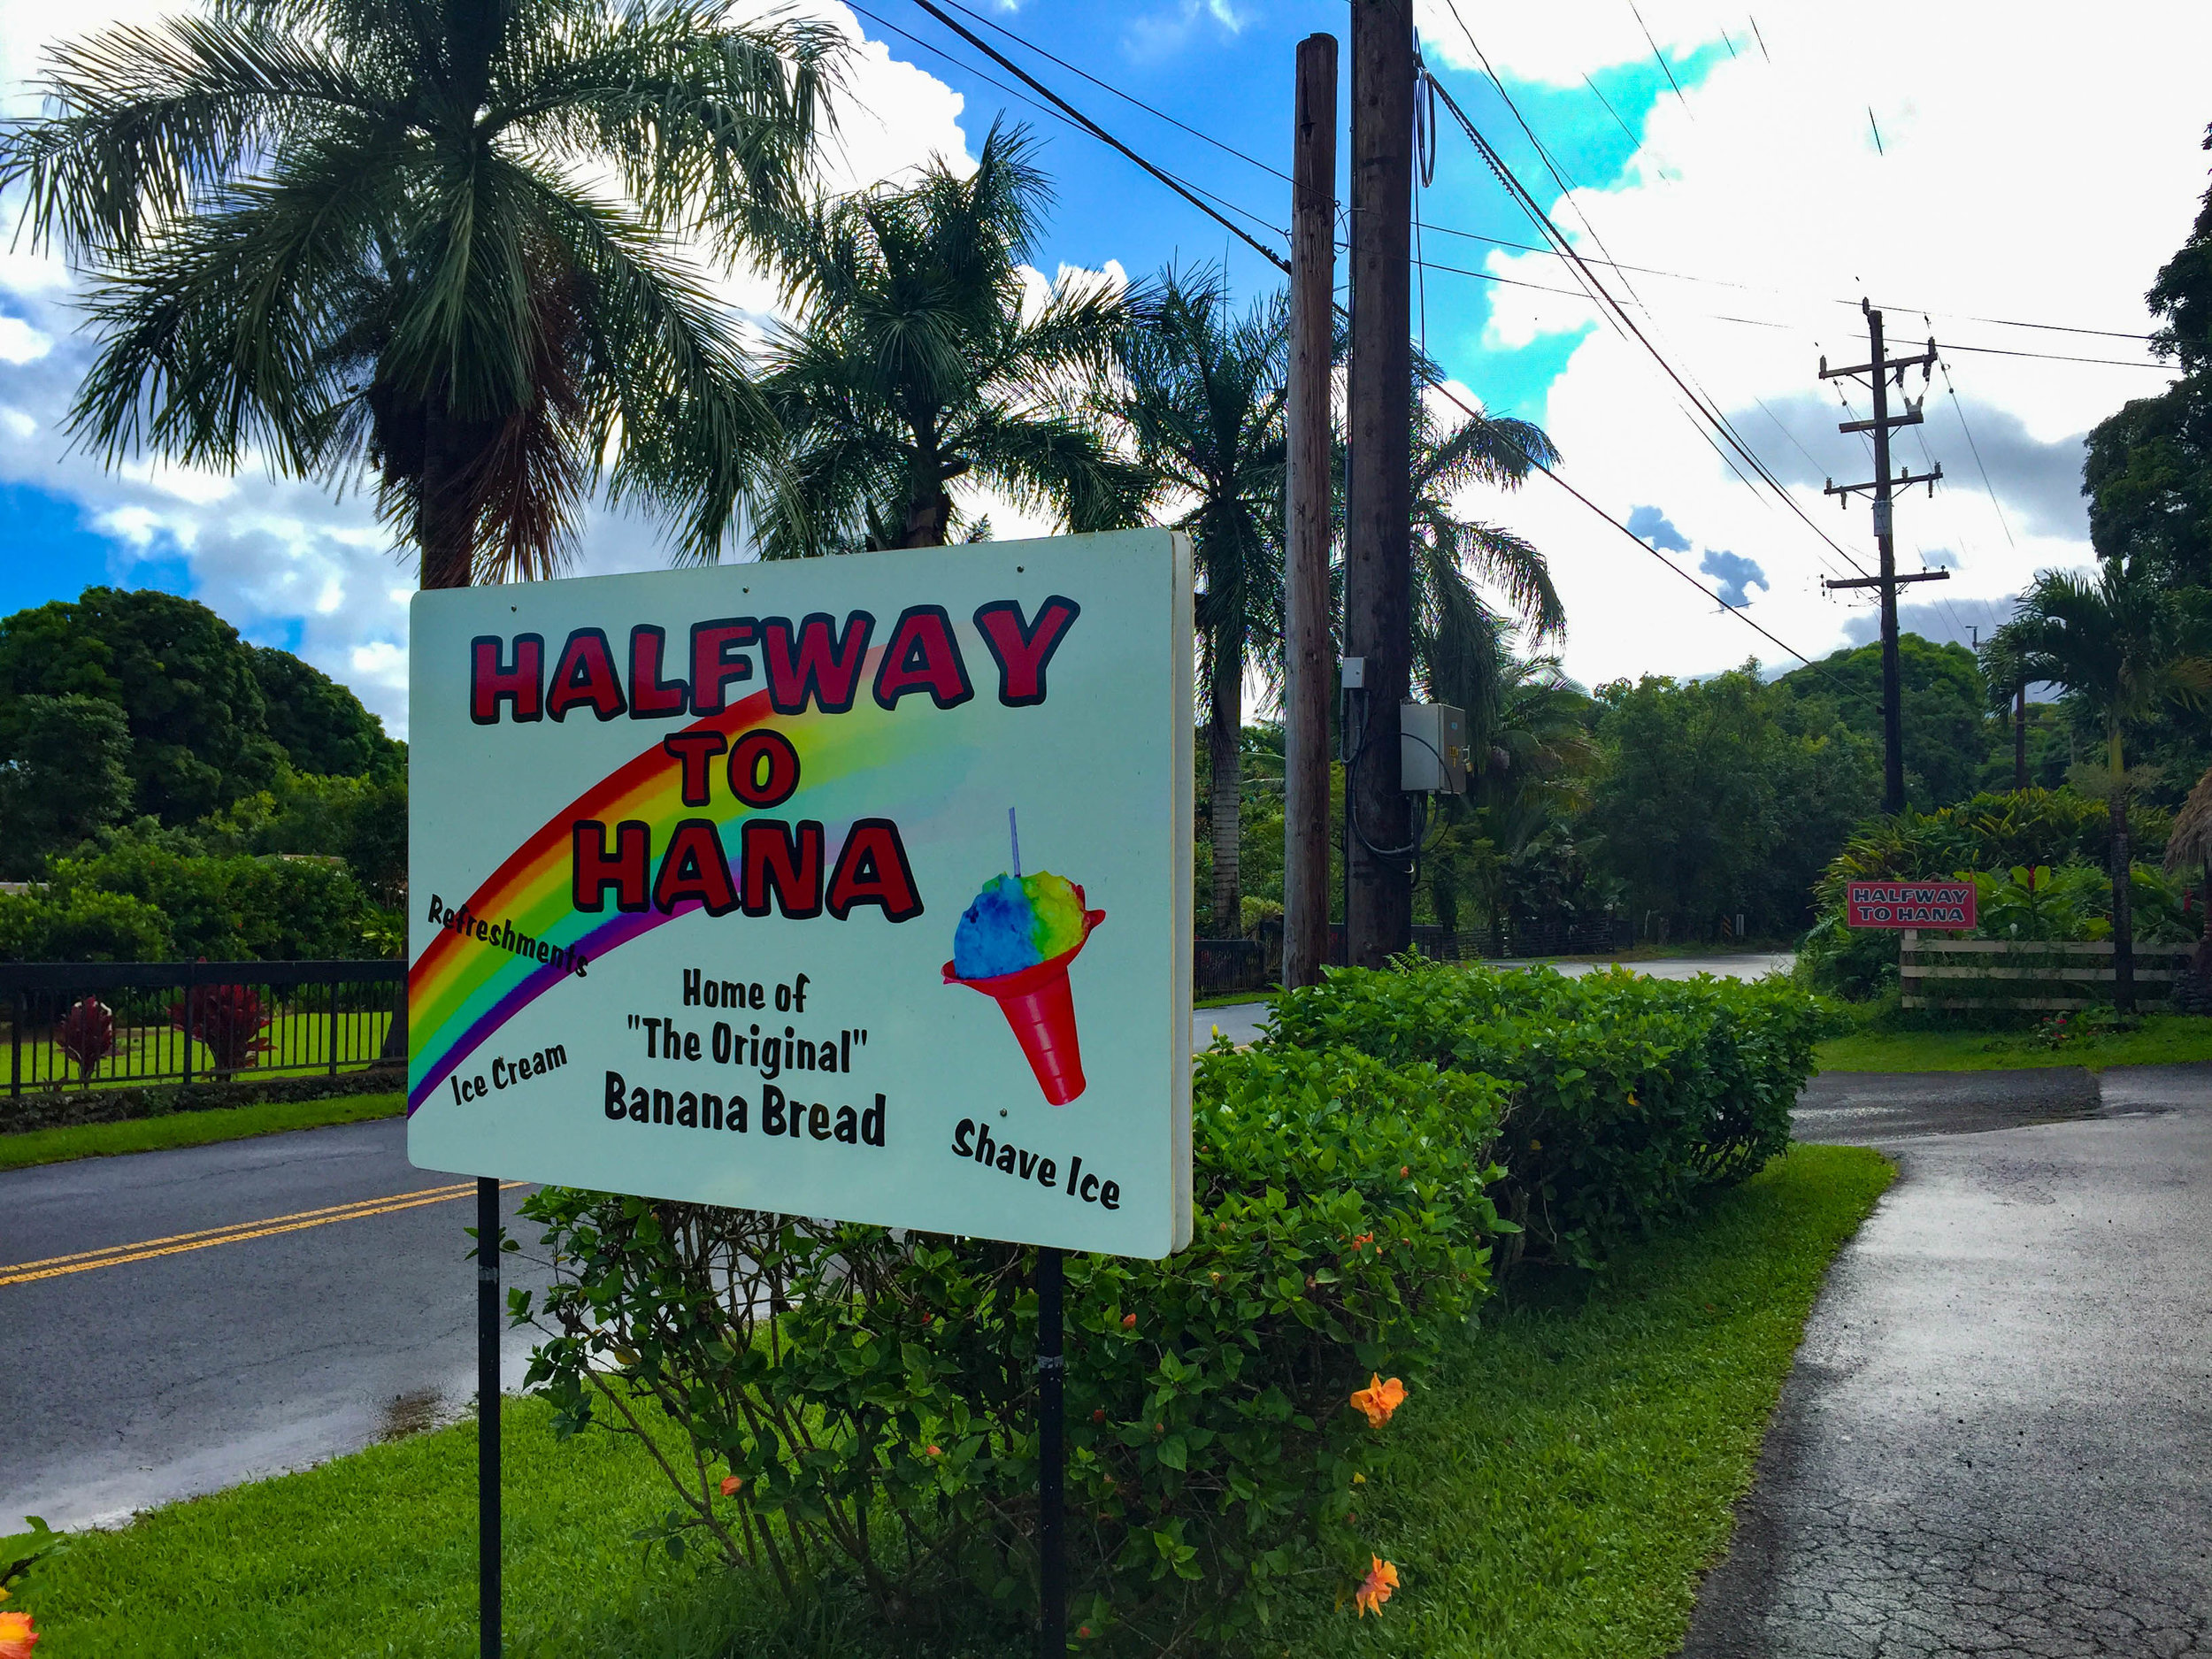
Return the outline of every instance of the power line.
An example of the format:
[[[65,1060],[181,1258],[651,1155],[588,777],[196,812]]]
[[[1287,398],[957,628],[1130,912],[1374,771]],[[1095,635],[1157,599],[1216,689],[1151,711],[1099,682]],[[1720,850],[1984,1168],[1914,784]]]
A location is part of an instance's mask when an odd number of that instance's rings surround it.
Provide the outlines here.
[[[1985,347],[1946,341],[1945,349],[2046,361],[2156,369],[2175,372],[2170,365]],[[1502,285],[1597,303],[1586,289],[1571,289],[1504,276],[1492,272],[1430,261],[1416,261],[1429,269]],[[1707,320],[1815,336],[1801,326],[1771,319],[1711,312],[1693,313]],[[1441,234],[1473,236],[1473,233],[1458,232],[1431,223],[1424,228]],[[1632,304],[1648,312],[1653,309],[1640,300],[1612,303]],[[1591,259],[1591,265],[1606,265],[1611,262]],[[1551,250],[1526,249],[1532,252],[1554,253]],[[1476,236],[1477,240],[1496,242],[1500,239]],[[1501,245],[1517,248],[1523,245],[1501,242]]]
[[[1689,387],[1589,269],[1579,256],[1447,90],[1440,85],[1437,92],[1490,168],[1544,234],[1568,255],[1578,276],[1594,296],[1603,300],[1617,325],[1632,335],[1694,405],[1699,415],[1715,426],[1776,495],[1815,534],[1862,574],[1866,572],[1853,556],[1813,523],[1795,498],[1740,438],[1724,415]]]
[[[1989,500],[2010,547],[2016,548],[2009,526],[1996,495],[1986,468],[1965,418],[1962,403],[1958,398],[1946,364],[1938,359],[1951,402],[1978,467]]]
[[[1691,114],[1680,87],[1650,32],[1633,0],[1629,0],[1630,8],[1645,36],[1653,54],[1686,113]]]
[[[913,0],[917,5],[1053,105],[1068,121],[1119,153],[1223,227],[1287,275],[1289,262],[1202,198],[1211,194],[1181,180],[1141,156],[929,0]],[[856,5],[851,9],[911,41],[917,38]],[[1271,225],[1267,227],[1287,241],[1287,232]],[[1267,223],[1257,215],[1246,214],[1259,223]],[[1225,202],[1233,211],[1247,211]]]
[[[1787,289],[1585,256],[1589,263],[1621,271],[1755,293],[1763,293],[1857,309],[1859,302],[1828,296],[1793,294]],[[1958,320],[2040,331],[2149,342],[2153,334],[1949,312],[1920,306],[1893,303],[1891,309],[1918,312],[1927,318],[1940,315]],[[1557,258],[1568,257],[1555,250],[1432,222],[1429,230],[1515,251]],[[1729,319],[1755,323],[1757,319]]]
[[[1976,346],[1946,342],[1945,349],[1984,355],[1995,355],[2039,360],[2143,368],[2174,373],[2180,372],[2170,364],[2123,359],[2112,359]]]
[[[1064,113],[1062,110],[1039,104],[1011,88],[856,4],[851,9],[888,31],[976,76],[987,83],[1049,116],[1107,142],[1180,191],[1194,192],[1279,235],[1283,229],[1271,224],[1264,215],[1249,210],[1164,168],[1156,169],[1135,156],[1080,112]],[[979,22],[1148,114],[1259,170],[1285,180],[1289,177],[1279,168],[1099,79],[1022,35],[953,0],[945,0],[946,4]],[[1764,292],[1856,308],[1857,301],[1824,296],[1793,296],[1786,290],[1735,281],[1730,280],[1622,262],[1609,257],[1583,256],[1589,263],[1621,272],[1724,287],[1748,292]],[[2154,337],[2147,334],[1933,311],[1908,304],[1896,304],[1894,309],[1920,311],[1928,316],[1942,315],[1987,325],[2114,338],[2148,341]],[[1490,244],[1515,251],[1560,258],[1568,257],[1555,249],[1525,243],[1431,222],[1425,228],[1438,233]],[[1571,195],[1576,187],[1526,125],[1486,58],[1484,69],[1511,110],[1565,194]],[[1568,295],[1576,290],[1544,288],[1540,285],[1483,272],[1439,265],[1432,267],[1492,281]],[[2105,364],[2118,366],[2162,366],[2124,360],[2051,356],[2048,360]],[[1594,83],[1589,88],[1632,141],[1637,136]],[[1774,327],[1789,326],[1763,319],[1721,315],[1715,319],[1747,325]],[[1044,96],[1057,102],[1056,96],[1027,76],[1022,77]],[[1998,353],[2000,349],[1959,345],[1956,349]],[[2044,354],[2014,352],[2008,355],[2041,357]],[[1470,32],[1469,38],[1479,58],[1483,56]],[[1465,32],[1466,26],[1455,9],[1455,19]],[[1013,65],[1006,64],[1010,73],[1021,73]],[[993,53],[994,61],[1006,62]]]
[[[1289,173],[1194,127],[1083,70],[1019,34],[959,3],[959,0],[944,0],[952,9],[1025,47],[1050,62],[1133,106],[1220,150],[1286,182],[1294,182]]]
[[[1531,455],[1502,429],[1495,432],[1498,440],[1521,456],[1526,465],[1565,490],[1567,494],[1727,613],[1733,616],[1784,651],[1810,667],[1817,667],[1816,661],[1786,642],[1747,615],[1745,608],[1726,605],[1718,595],[1636,534],[1547,465]],[[1432,379],[1428,385],[1472,419],[1488,420],[1486,417],[1469,405],[1442,382]]]

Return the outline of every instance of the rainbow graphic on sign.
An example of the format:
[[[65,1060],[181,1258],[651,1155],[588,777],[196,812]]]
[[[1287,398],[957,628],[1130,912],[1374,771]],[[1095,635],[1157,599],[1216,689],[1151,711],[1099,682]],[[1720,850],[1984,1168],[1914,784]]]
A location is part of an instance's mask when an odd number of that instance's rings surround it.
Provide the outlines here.
[[[706,806],[685,803],[680,772],[657,731],[650,744],[544,822],[460,903],[447,895],[448,908],[541,944],[559,960],[543,962],[446,926],[411,964],[408,979],[411,1115],[455,1070],[523,1009],[572,976],[571,960],[595,963],[635,938],[702,907],[697,901],[679,902],[671,911],[580,910],[572,901],[573,826],[580,821],[644,822],[657,851],[680,821],[704,818],[727,827],[757,812],[718,787]],[[900,827],[910,843],[926,842],[975,758],[952,723],[936,718],[926,706],[886,711],[864,698],[846,712],[778,714],[764,689],[680,728],[681,733],[718,733],[732,749],[745,732],[769,728],[787,739],[800,758],[799,787],[773,810],[776,818],[819,820],[833,855],[854,819],[889,789],[903,803]],[[882,651],[869,651],[864,673],[872,675]]]

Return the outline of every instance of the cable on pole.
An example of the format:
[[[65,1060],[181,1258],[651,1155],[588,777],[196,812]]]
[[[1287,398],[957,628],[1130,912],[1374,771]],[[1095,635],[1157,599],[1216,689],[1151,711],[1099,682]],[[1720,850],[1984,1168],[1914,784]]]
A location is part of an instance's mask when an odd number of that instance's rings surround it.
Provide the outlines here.
[[[1249,233],[1209,204],[1194,189],[1141,156],[930,0],[913,0],[918,6],[1048,102],[1078,127],[1119,153],[1221,225],[1286,275],[1290,273],[1289,261],[1252,236]]]

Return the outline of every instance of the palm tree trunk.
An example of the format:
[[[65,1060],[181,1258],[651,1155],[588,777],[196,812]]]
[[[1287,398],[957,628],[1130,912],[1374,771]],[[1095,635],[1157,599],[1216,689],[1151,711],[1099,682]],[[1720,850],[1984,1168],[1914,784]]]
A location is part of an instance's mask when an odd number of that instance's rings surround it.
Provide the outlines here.
[[[469,429],[434,406],[426,415],[423,465],[417,513],[417,536],[421,559],[420,587],[426,590],[467,587],[473,580],[474,515],[467,485],[472,462]]]
[[[2109,807],[2112,833],[2111,868],[2116,1007],[2124,1012],[2132,1012],[2135,1006],[2134,969],[2131,918],[2131,875],[2127,793],[2124,781],[2121,737],[2116,726],[2109,734],[2109,757],[2112,782]]]
[[[1212,887],[1214,937],[1231,938],[1241,933],[1240,818],[1241,649],[1225,649],[1233,642],[1225,640],[1217,644],[1210,686],[1209,743],[1211,768]]]
[[[2024,792],[2028,787],[2028,777],[2026,754],[2026,732],[2027,728],[2024,684],[2016,689],[2014,711],[2014,749],[2015,792]]]

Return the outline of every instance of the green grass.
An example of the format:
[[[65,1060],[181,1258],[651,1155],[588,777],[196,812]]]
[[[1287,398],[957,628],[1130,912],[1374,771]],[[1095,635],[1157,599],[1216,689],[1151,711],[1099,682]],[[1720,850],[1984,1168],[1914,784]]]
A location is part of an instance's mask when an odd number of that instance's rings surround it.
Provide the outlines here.
[[[206,1045],[165,1023],[125,1024],[119,1018],[115,1051],[95,1066],[91,1087],[130,1087],[178,1080],[184,1068],[188,1046],[194,1076],[204,1079],[213,1069],[213,1058]],[[270,1048],[256,1058],[254,1071],[266,1075],[321,1071],[328,1065],[331,1032],[327,1014],[312,1010],[273,1013],[264,1033]],[[33,1035],[27,1030],[17,1061],[0,1056],[0,1064],[19,1064],[22,1087],[47,1090],[81,1087],[73,1064],[46,1034]],[[338,1038],[342,1064],[365,1063],[380,1053],[392,1018],[388,1011],[340,1011]]]
[[[1608,1274],[1486,1317],[1452,1361],[1453,1382],[1410,1399],[1393,1424],[1409,1463],[1376,1504],[1371,1549],[1399,1566],[1402,1586],[1380,1618],[1322,1617],[1291,1651],[1301,1659],[1350,1655],[1432,1655],[1467,1659],[1655,1659],[1679,1649],[1701,1571],[1720,1558],[1780,1387],[1832,1255],[1856,1229],[1895,1172],[1878,1154],[1857,1148],[1799,1147],[1743,1187],[1719,1196],[1699,1223],[1621,1256]]]
[[[1302,1659],[1353,1654],[1439,1655],[1439,1659],[1658,1659],[1679,1646],[1700,1569],[1717,1559],[1825,1266],[1887,1184],[1893,1171],[1870,1151],[1804,1147],[1711,1204],[1697,1222],[1624,1256],[1608,1274],[1491,1314],[1455,1348],[1447,1385],[1419,1389],[1389,1428],[1407,1456],[1374,1502],[1373,1548],[1399,1564],[1404,1585],[1379,1620],[1318,1603],[1301,1626],[1279,1632]],[[122,1531],[88,1536],[34,1573],[19,1597],[47,1634],[39,1659],[180,1659],[188,1654],[284,1654],[289,1659],[414,1659],[473,1652],[473,1426],[461,1425],[152,1514]],[[522,1401],[506,1409],[508,1642],[515,1659],[695,1659],[740,1653],[750,1659],[871,1659],[887,1651],[881,1631],[823,1612],[793,1626],[744,1579],[645,1555],[629,1536],[667,1507],[641,1449],[601,1433],[557,1444],[542,1405]]]
[[[177,1112],[120,1122],[50,1127],[0,1135],[0,1171],[84,1158],[193,1146],[396,1115],[403,1110],[403,1097],[396,1092]]]
[[[2082,1035],[2055,1048],[2043,1045],[2028,1031],[1921,1030],[1860,1031],[1827,1041],[1816,1048],[1816,1062],[1822,1071],[1887,1072],[1950,1071],[2078,1065],[2098,1070],[2114,1066],[2212,1061],[2212,1018],[2162,1013],[2145,1016],[2135,1030]]]
[[[1279,987],[1271,987],[1264,989],[1237,991],[1194,1000],[1192,1005],[1194,1011],[1223,1007],[1258,1002],[1272,1003],[1280,995]]]

